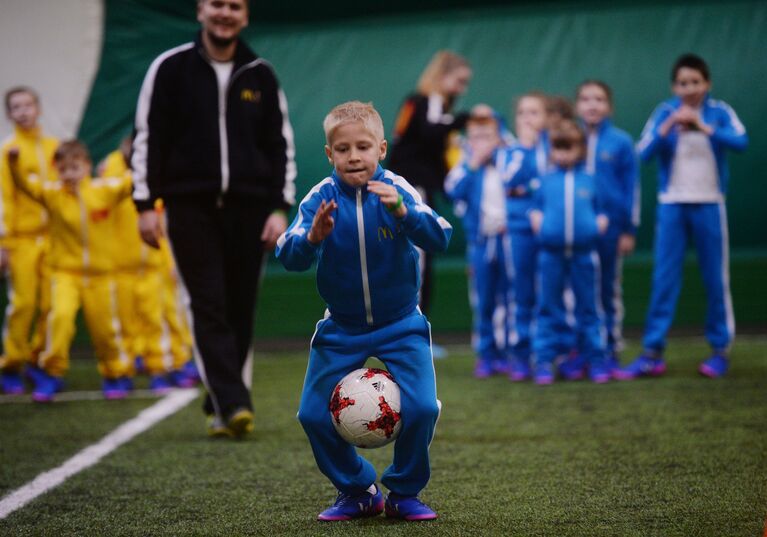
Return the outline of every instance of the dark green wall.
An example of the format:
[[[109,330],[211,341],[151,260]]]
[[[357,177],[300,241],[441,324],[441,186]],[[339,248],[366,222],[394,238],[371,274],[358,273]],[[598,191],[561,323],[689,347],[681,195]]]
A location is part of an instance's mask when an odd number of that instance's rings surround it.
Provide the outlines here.
[[[761,208],[767,193],[765,155],[767,151],[767,56],[764,51],[767,28],[767,4],[763,2],[589,2],[517,2],[504,6],[499,1],[465,2],[448,1],[449,9],[432,9],[436,2],[410,3],[419,9],[405,13],[406,2],[397,1],[374,16],[359,17],[351,2],[342,2],[329,11],[322,6],[307,9],[297,2],[283,2],[255,14],[245,36],[249,43],[274,64],[288,97],[297,146],[299,197],[329,172],[323,152],[322,116],[333,106],[347,99],[371,100],[379,108],[389,132],[402,96],[411,90],[424,65],[436,49],[451,48],[467,56],[475,68],[474,81],[461,106],[486,101],[508,115],[512,98],[532,88],[571,96],[575,86],[584,78],[602,78],[614,88],[617,124],[636,137],[656,103],[669,95],[669,68],[677,55],[692,50],[709,60],[713,77],[713,93],[735,107],[750,133],[751,145],[746,153],[733,157],[729,207],[731,240],[734,247],[767,248],[767,212]],[[105,39],[102,62],[80,132],[97,157],[105,154],[129,131],[139,87],[149,62],[159,52],[190,39],[197,26],[191,0],[159,2],[131,0],[107,0]],[[643,225],[640,232],[640,247],[647,249],[651,245],[655,185],[654,170],[649,165],[643,169]],[[450,251],[459,256],[463,248],[459,234]]]

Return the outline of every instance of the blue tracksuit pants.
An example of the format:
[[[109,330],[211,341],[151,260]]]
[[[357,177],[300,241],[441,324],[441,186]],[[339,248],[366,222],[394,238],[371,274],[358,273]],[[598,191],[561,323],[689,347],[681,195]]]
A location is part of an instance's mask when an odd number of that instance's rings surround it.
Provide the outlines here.
[[[393,463],[383,472],[381,481],[389,490],[404,495],[417,495],[426,485],[430,477],[429,449],[439,412],[431,347],[430,325],[423,314],[416,309],[410,314],[385,326],[371,328],[342,326],[329,316],[319,322],[312,340],[309,361],[303,389],[298,417],[309,439],[318,467],[331,481],[337,489],[350,494],[361,493],[376,481],[376,471],[371,464],[357,453],[356,449],[341,438],[334,428],[329,410],[329,402],[334,388],[338,381],[350,372],[363,366],[368,357],[375,356],[384,362],[400,387],[402,428],[395,443]]]
[[[731,343],[735,332],[735,324],[729,282],[729,253],[726,208],[723,203],[704,203],[700,204],[659,204],[657,208],[652,289],[643,342],[644,349],[662,352],[666,345],[666,335],[672,323],[681,287],[685,252],[689,239],[695,247],[707,295],[707,309],[705,325],[706,338],[713,349],[725,351]]]
[[[570,338],[565,320],[566,312],[563,297],[563,292],[567,283],[571,285],[575,300],[576,337],[578,350],[590,365],[600,363],[604,360],[605,339],[599,303],[599,260],[596,252],[587,250],[575,251],[568,255],[561,249],[540,248],[538,257],[539,279],[539,302],[536,333],[534,340],[534,347],[537,363],[541,364],[553,362],[563,346],[562,339]]]
[[[624,312],[622,289],[622,274],[623,258],[618,253],[618,244],[621,230],[610,226],[605,234],[598,239],[597,250],[599,256],[601,273],[600,291],[601,297],[601,304],[604,316],[604,324],[607,337],[607,343],[606,352],[610,355],[622,350],[623,346],[622,328],[623,324]]]
[[[538,241],[530,230],[511,230],[513,277],[512,281],[514,312],[514,331],[511,340],[511,350],[514,358],[527,361],[530,357],[532,344],[533,320],[536,304],[536,300]]]
[[[512,322],[512,311],[510,282],[513,271],[511,259],[511,241],[508,234],[489,237],[479,237],[477,241],[470,243],[467,248],[469,267],[470,297],[474,313],[475,349],[478,357],[489,362],[507,360],[507,349],[509,342],[509,327]],[[496,321],[496,312],[500,307],[504,314],[502,322]]]

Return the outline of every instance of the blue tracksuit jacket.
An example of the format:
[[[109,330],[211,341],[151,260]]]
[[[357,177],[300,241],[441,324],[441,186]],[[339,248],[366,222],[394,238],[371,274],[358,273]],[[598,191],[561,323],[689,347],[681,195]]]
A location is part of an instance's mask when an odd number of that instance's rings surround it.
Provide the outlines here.
[[[739,151],[747,148],[748,140],[745,128],[731,107],[724,102],[706,96],[700,111],[702,121],[714,129],[709,139],[716,164],[719,190],[722,194],[722,201],[715,203],[658,203],[651,296],[646,321],[643,345],[646,350],[661,353],[666,346],[666,335],[672,323],[682,283],[682,270],[686,245],[690,240],[696,247],[707,296],[707,309],[705,325],[706,338],[713,349],[725,352],[729,347],[735,334],[735,323],[729,284],[729,252],[726,209],[723,201],[730,181],[726,153],[728,149]],[[659,104],[647,122],[637,146],[641,160],[646,161],[658,158],[658,198],[667,191],[679,138],[678,130],[672,128],[665,138],[659,135],[659,127],[668,117],[682,106],[681,100],[676,97]]]
[[[376,481],[376,469],[338,435],[333,426],[328,406],[335,384],[349,372],[363,366],[371,355],[384,362],[400,387],[402,428],[394,449],[394,459],[380,479],[389,490],[405,495],[415,495],[427,484],[430,474],[429,447],[439,413],[429,323],[417,308],[419,278],[417,246],[427,251],[445,250],[453,231],[449,223],[424,204],[415,189],[401,177],[379,167],[372,179],[395,185],[407,207],[407,215],[401,219],[394,218],[375,194],[369,193],[365,187],[356,188],[343,183],[335,172],[312,188],[301,203],[295,220],[278,241],[277,256],[288,270],[306,270],[317,260],[317,287],[328,308],[325,318],[318,322],[312,341],[298,417],[308,437],[319,468],[339,490],[356,495]],[[339,207],[334,213],[334,229],[322,243],[313,246],[306,238],[321,200],[335,200]]]

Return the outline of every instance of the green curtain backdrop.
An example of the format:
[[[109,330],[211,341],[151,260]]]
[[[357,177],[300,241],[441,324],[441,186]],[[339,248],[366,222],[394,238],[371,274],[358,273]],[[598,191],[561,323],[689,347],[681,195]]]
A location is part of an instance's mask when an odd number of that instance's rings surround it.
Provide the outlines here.
[[[476,72],[469,92],[460,103],[462,107],[485,101],[508,116],[513,98],[532,88],[572,97],[575,86],[585,78],[601,78],[613,87],[615,98],[615,123],[637,137],[655,104],[669,95],[669,67],[679,54],[690,51],[703,55],[711,65],[714,95],[732,104],[749,131],[752,143],[746,153],[731,158],[732,178],[728,203],[733,248],[767,248],[767,211],[762,207],[767,195],[765,155],[767,151],[767,55],[764,48],[767,31],[767,4],[763,2],[544,2],[452,1],[448,2],[424,1],[409,11],[405,1],[389,2],[366,17],[350,2],[335,3],[330,10],[319,4],[309,9],[298,2],[284,1],[277,7],[254,8],[245,37],[255,50],[273,63],[287,95],[296,138],[299,198],[329,171],[323,152],[322,118],[332,106],[350,98],[371,101],[379,108],[389,133],[401,100],[413,87],[423,67],[436,49],[450,48],[469,58]],[[130,130],[138,91],[149,62],[161,51],[191,39],[197,29],[193,1],[106,0],[105,36],[101,65],[79,133],[98,158],[109,152]],[[643,223],[639,237],[642,250],[651,248],[655,200],[655,174],[652,165],[643,167]],[[460,232],[449,250],[458,257],[463,253]]]

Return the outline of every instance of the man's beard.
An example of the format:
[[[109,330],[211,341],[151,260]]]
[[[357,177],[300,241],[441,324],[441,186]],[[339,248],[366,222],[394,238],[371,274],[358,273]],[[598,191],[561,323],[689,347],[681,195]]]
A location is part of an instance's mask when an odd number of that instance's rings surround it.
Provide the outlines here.
[[[230,38],[222,38],[217,36],[212,32],[206,31],[207,36],[210,42],[214,47],[219,48],[225,48],[231,45],[237,40],[237,36]]]

